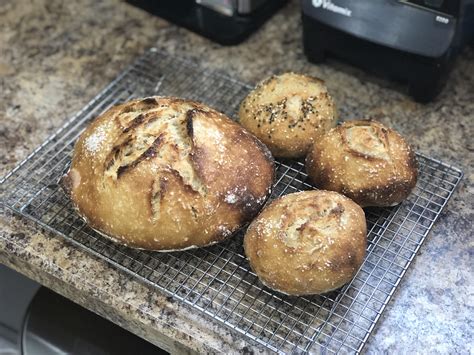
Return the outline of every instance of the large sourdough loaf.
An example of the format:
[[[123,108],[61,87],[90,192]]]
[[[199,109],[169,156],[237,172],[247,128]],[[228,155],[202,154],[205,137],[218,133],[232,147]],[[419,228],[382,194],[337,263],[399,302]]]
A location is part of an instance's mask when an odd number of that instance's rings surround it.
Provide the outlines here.
[[[76,143],[70,171],[65,175],[62,181],[80,215],[95,229],[109,238],[132,247],[156,250],[172,250],[209,245],[228,237],[255,216],[269,196],[274,176],[274,163],[270,152],[258,139],[222,114],[200,103],[177,98],[149,97],[113,107],[96,119],[85,131]]]

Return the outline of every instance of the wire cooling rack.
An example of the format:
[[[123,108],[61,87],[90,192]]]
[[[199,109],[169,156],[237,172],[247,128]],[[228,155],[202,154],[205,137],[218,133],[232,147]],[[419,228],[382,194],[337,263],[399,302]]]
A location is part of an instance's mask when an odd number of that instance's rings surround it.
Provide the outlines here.
[[[119,268],[186,303],[268,348],[278,353],[301,353],[308,352],[337,353],[360,352],[380,316],[422,243],[462,177],[460,170],[418,153],[419,171],[419,182],[407,200],[393,208],[366,208],[369,241],[366,259],[354,279],[340,290],[324,295],[309,297],[292,297],[283,295],[265,288],[250,269],[243,252],[242,233],[221,244],[196,250],[170,253],[160,253],[135,250],[118,245],[102,237],[88,227],[75,213],[69,200],[58,187],[57,182],[71,158],[74,142],[90,121],[112,105],[134,98],[158,94],[179,96],[204,102],[234,117],[240,102],[248,92],[249,87],[226,76],[207,71],[192,63],[175,58],[151,49],[118,77],[86,106],[1,181],[1,196],[4,206],[50,230]],[[277,178],[271,198],[311,188],[301,162],[277,161]]]

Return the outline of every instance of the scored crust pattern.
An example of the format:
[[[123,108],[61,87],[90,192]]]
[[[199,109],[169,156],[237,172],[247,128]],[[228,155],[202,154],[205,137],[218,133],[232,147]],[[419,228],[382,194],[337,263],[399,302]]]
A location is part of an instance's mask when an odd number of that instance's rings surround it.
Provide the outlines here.
[[[206,194],[206,188],[199,176],[191,160],[191,153],[193,146],[192,134],[193,124],[193,116],[199,109],[193,108],[182,112],[170,111],[168,105],[157,106],[155,98],[149,98],[141,101],[142,107],[126,107],[115,116],[115,122],[122,128],[122,132],[115,141],[112,150],[105,159],[104,168],[104,177],[120,180],[124,175],[139,167],[140,163],[153,159],[157,175],[151,185],[150,202],[151,220],[156,221],[159,217],[162,193],[165,189],[167,178],[160,176],[160,172],[166,171],[178,177],[187,188],[193,192],[202,195]],[[148,107],[154,104],[154,108]]]
[[[315,140],[335,125],[337,113],[334,103],[321,79],[293,73],[286,73],[278,76],[273,76],[258,84],[254,90],[243,100],[239,112],[240,123],[261,139],[277,157],[296,158],[304,156]]]
[[[320,140],[315,143],[306,160],[306,167],[309,175],[314,184],[320,188],[341,192],[363,206],[392,206],[397,204],[407,197],[417,182],[417,164],[413,150],[398,133],[375,121],[365,120],[359,121],[347,121],[329,132]]]
[[[344,143],[351,151],[354,155],[361,156],[367,159],[373,158],[386,160],[390,160],[389,149],[389,143],[387,135],[387,130],[384,128],[376,127],[372,125],[362,123],[360,124],[355,124],[341,131],[341,136]]]
[[[294,251],[303,252],[311,255],[323,248],[334,243],[332,236],[337,232],[339,228],[347,223],[347,219],[343,214],[345,209],[341,203],[333,201],[326,201],[327,206],[320,208],[317,203],[311,203],[303,209],[298,212],[302,217],[295,220],[292,219],[291,205],[285,207],[285,212],[282,217],[284,225],[279,235],[284,244],[290,248],[289,251]]]
[[[158,250],[170,250],[209,245],[230,236],[258,212],[270,194],[274,175],[274,162],[268,150],[261,142],[223,114],[198,102],[172,97],[152,97],[115,106],[105,112],[92,123],[77,142],[70,171],[63,179],[63,185],[71,196],[79,212],[93,228],[130,246]]]
[[[362,262],[365,254],[366,244],[366,224],[363,210],[351,200],[337,193],[323,190],[314,190],[289,194],[274,201],[252,222],[244,238],[244,248],[252,268],[263,282],[271,288],[287,294],[301,295],[327,292],[341,286],[352,278]]]

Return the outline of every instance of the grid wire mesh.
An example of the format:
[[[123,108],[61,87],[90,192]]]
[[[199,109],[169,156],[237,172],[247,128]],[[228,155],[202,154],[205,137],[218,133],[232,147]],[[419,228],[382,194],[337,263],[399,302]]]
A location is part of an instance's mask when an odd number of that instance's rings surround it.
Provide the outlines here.
[[[242,248],[242,232],[225,242],[211,247],[181,252],[161,253],[130,249],[105,239],[89,228],[74,211],[69,200],[58,187],[57,182],[71,159],[74,143],[89,122],[112,105],[134,98],[158,94],[178,96],[201,101],[222,111],[231,117],[235,117],[239,104],[251,88],[229,77],[205,70],[194,64],[151,49],[128,68],[55,134],[39,147],[16,168],[1,180],[1,196],[4,206],[54,232],[106,261],[186,303],[270,349],[280,353],[304,353],[309,351],[333,353],[360,352],[374,326],[419,248],[462,177],[460,170],[428,157],[418,154],[419,180],[412,194],[401,204],[392,208],[369,208],[365,210],[368,224],[368,246],[365,261],[352,281],[337,291],[328,294],[309,297],[291,297],[274,292],[264,287],[249,267]],[[271,198],[294,192],[313,188],[307,180],[303,163],[299,161],[280,161],[276,163],[277,177]]]

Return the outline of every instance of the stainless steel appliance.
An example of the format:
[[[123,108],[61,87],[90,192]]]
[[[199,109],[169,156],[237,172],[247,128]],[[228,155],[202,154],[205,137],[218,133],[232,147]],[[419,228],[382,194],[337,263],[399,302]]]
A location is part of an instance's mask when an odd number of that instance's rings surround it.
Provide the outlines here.
[[[212,40],[224,45],[232,45],[240,43],[256,30],[288,1],[285,0],[174,0],[126,0],[131,4],[141,8],[151,13],[202,35]]]
[[[16,272],[0,264],[0,354],[19,355],[30,355],[87,354],[95,355],[116,354],[143,354],[166,355],[166,351],[155,346],[101,317],[87,310]]]

